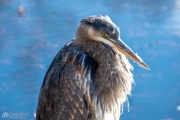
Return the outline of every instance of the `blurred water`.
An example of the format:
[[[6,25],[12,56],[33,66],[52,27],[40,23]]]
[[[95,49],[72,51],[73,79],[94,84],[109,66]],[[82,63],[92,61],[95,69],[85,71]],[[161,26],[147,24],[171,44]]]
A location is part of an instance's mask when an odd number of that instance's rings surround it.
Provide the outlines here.
[[[122,120],[180,120],[180,110],[177,109],[180,104],[180,0],[141,0],[137,1],[129,0],[124,1],[120,0],[113,0],[85,1],[81,0],[77,1],[68,0],[64,1],[56,0],[38,0],[34,1],[30,0],[0,0],[0,93],[1,97],[0,102],[0,116],[5,112],[13,112],[11,113],[21,112],[28,113],[25,119],[34,119],[33,115],[36,109],[40,86],[41,86],[43,78],[48,67],[55,55],[66,42],[74,37],[74,32],[80,20],[87,16],[95,14],[109,15],[114,22],[120,27],[121,33],[121,39],[136,52],[138,53],[151,69],[149,72],[141,68],[130,60],[134,68],[133,72],[136,85],[133,86],[132,96],[129,96],[130,112],[128,112],[126,105],[124,111],[121,117]],[[17,11],[22,9],[24,9],[23,13]]]

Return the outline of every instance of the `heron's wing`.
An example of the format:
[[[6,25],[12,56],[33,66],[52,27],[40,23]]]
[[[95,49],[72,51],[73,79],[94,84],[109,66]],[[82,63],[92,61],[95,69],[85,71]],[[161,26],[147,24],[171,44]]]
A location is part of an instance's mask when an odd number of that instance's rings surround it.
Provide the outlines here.
[[[86,91],[84,91],[85,88],[81,85],[86,81],[85,85],[89,84],[86,77],[81,77],[83,76],[87,76],[87,75],[91,68],[91,66],[88,62],[90,62],[88,56],[81,52],[72,52],[72,51],[65,48],[63,48],[56,56],[49,68],[44,79],[43,84],[40,91],[38,106],[36,115],[36,119],[40,120],[40,119],[44,120],[46,119],[51,120],[49,119],[56,120],[83,120],[88,119],[88,114],[89,110],[88,105]],[[86,67],[86,70],[81,68],[86,65],[84,64],[87,63],[90,67]]]

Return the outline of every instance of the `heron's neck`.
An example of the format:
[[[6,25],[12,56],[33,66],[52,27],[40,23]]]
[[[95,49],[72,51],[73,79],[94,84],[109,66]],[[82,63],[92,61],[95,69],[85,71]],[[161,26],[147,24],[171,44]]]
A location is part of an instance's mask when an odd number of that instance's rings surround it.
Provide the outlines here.
[[[131,89],[131,84],[133,81],[132,75],[130,70],[131,70],[132,67],[125,56],[116,54],[111,48],[104,44],[100,42],[95,42],[88,45],[90,46],[86,48],[92,48],[88,51],[87,52],[96,63],[97,61],[98,68],[97,66],[97,70],[95,74],[96,81],[95,85],[95,89],[100,92],[105,91],[104,95],[102,94],[104,96],[108,97],[109,96],[117,94],[122,91],[125,95],[130,93]]]
[[[124,55],[119,55],[117,54],[110,48],[106,45],[100,42],[96,42],[92,40],[90,40],[85,43],[81,45],[81,49],[87,53],[97,64],[97,68],[94,72],[93,79],[91,86],[91,91],[93,91],[91,95],[92,100],[97,112],[97,111],[106,112],[108,111],[111,115],[115,117],[116,114],[117,118],[119,118],[119,112],[121,107],[123,103],[126,99],[128,94],[130,94],[131,89],[131,85],[133,81],[132,75],[130,71],[132,67]],[[94,116],[96,116],[100,113],[96,113],[98,114]]]

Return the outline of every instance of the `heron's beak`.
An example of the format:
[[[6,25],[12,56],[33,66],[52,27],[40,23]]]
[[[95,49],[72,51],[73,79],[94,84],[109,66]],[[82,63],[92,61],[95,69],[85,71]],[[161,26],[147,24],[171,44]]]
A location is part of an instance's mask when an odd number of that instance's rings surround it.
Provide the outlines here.
[[[118,54],[122,54],[122,53],[131,59],[135,62],[140,66],[148,70],[150,70],[150,68],[143,62],[141,58],[130,49],[122,40],[118,39],[119,40],[111,40],[112,43],[113,41],[114,46],[113,44],[113,48]]]

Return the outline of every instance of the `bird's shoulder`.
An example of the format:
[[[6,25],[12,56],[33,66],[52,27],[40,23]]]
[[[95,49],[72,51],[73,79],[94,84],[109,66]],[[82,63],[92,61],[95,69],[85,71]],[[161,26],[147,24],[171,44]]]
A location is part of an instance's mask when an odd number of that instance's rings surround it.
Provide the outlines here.
[[[74,75],[79,75],[84,76],[89,73],[89,71],[95,70],[97,66],[96,62],[85,52],[78,47],[77,46],[74,41],[75,40],[69,40],[64,46],[56,55],[48,69],[44,78],[44,80],[42,86],[43,87],[45,87],[47,83],[48,84],[50,83],[48,82],[53,82],[58,85],[59,81],[63,81],[63,79],[59,79],[60,75],[61,77],[62,72],[67,72],[66,75],[68,76],[70,73],[66,71],[71,71],[75,72]]]
[[[73,117],[70,115],[76,116],[76,118],[79,112],[83,115],[86,115],[82,118],[86,118],[86,117],[88,113],[87,112],[88,107],[83,103],[83,93],[85,93],[81,91],[85,89],[84,85],[90,84],[90,79],[86,79],[88,78],[87,77],[94,67],[94,64],[92,59],[83,51],[74,44],[74,40],[71,40],[58,52],[51,64],[45,76],[41,89],[37,111],[37,118],[43,118],[43,119],[47,118],[48,119],[52,115],[54,119],[61,118],[69,118]],[[76,109],[70,113],[69,112],[65,112],[66,110],[73,109],[71,108]],[[85,76],[80,79],[77,77],[82,77],[80,76]],[[58,115],[53,112],[57,112],[58,110]],[[83,80],[81,81],[76,81],[78,80]],[[55,105],[59,104],[59,106]],[[75,108],[77,107],[78,109]]]
[[[54,59],[52,63],[52,65],[50,65],[50,69],[54,67],[58,67],[61,68],[65,66],[70,64],[70,65],[74,66],[73,67],[76,71],[80,70],[91,69],[95,69],[96,65],[96,62],[87,54],[89,53],[87,53],[81,49],[75,44],[74,40],[71,40],[67,42],[64,46],[57,54]]]

